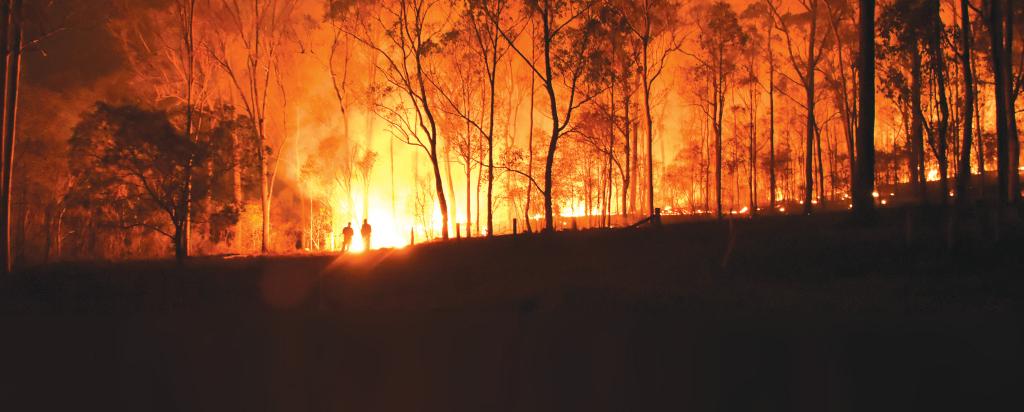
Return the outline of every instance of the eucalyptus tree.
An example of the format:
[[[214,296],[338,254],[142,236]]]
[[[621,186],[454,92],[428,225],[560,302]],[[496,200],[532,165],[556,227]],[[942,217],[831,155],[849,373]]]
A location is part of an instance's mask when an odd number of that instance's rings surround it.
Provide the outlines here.
[[[217,190],[231,185],[221,179],[233,168],[233,147],[228,136],[250,128],[248,119],[237,116],[231,108],[193,110],[196,127],[192,128],[193,138],[185,139],[184,126],[172,121],[173,113],[160,109],[148,109],[133,105],[114,105],[99,103],[91,110],[86,112],[75,126],[69,144],[68,164],[75,183],[65,199],[68,204],[89,215],[102,226],[122,231],[140,229],[165,236],[170,240],[176,257],[180,259],[188,255],[187,245],[183,240],[194,214],[209,222],[225,222],[228,227],[238,218],[232,206],[233,196],[230,190]],[[193,194],[204,199],[210,207],[192,210],[189,205],[195,199],[182,189],[193,184]],[[211,240],[223,238],[217,229],[211,227]],[[190,167],[195,174],[186,173]]]
[[[911,183],[917,187],[917,194],[923,202],[926,198],[926,177],[924,143],[925,123],[922,100],[926,81],[924,72],[926,44],[933,26],[926,9],[931,0],[897,0],[882,6],[878,24],[879,37],[881,41],[880,50],[888,61],[897,65],[891,69],[886,71],[882,81],[901,91],[909,105],[910,121],[910,173]],[[903,70],[903,66],[909,66],[910,75],[908,80]]]
[[[11,253],[11,232],[10,228],[12,181],[14,161],[14,149],[17,129],[16,125],[21,72],[22,53],[25,45],[24,36],[24,9],[22,0],[4,1],[0,13],[0,19],[4,20],[0,27],[3,33],[0,37],[0,45],[4,51],[0,59],[4,61],[0,69],[3,74],[2,94],[4,100],[2,114],[3,129],[0,140],[2,159],[0,190],[0,260],[0,265],[5,273],[11,273],[13,266],[13,257]]]
[[[741,48],[748,42],[748,37],[739,23],[738,16],[730,4],[723,1],[718,1],[709,5],[699,6],[696,10],[698,31],[696,41],[698,47],[695,52],[685,52],[697,62],[693,73],[707,81],[707,93],[701,96],[700,107],[711,122],[714,132],[716,214],[718,218],[722,219],[722,140],[724,125],[723,121],[726,107],[726,96],[737,68],[737,62]]]
[[[948,149],[950,118],[950,109],[947,86],[948,82],[947,67],[944,47],[946,32],[941,16],[939,2],[928,2],[924,16],[927,20],[924,27],[928,30],[927,47],[929,54],[929,64],[935,87],[934,93],[937,97],[938,103],[938,118],[935,126],[926,128],[929,142],[938,164],[940,184],[940,202],[945,205],[948,201],[949,184],[948,180],[949,172]]]
[[[655,196],[653,172],[653,152],[654,126],[652,110],[652,99],[657,82],[665,71],[669,57],[682,46],[681,23],[679,16],[681,4],[678,0],[613,0],[614,4],[620,9],[625,17],[625,22],[631,34],[639,43],[639,57],[637,61],[641,80],[647,151],[646,155],[647,187],[648,191],[647,212],[653,213]]]
[[[544,199],[545,231],[554,231],[553,195],[554,191],[554,169],[559,140],[572,123],[574,112],[595,97],[581,89],[582,81],[588,74],[595,43],[594,32],[599,24],[593,13],[598,0],[522,0],[520,4],[522,8],[523,19],[515,19],[492,14],[488,16],[494,23],[499,33],[541,85],[547,98],[551,121],[545,163],[544,181],[542,185],[535,181],[531,175],[518,172],[528,178],[542,192]],[[531,56],[517,39],[532,23],[539,29],[527,39],[539,52],[539,56]]]
[[[747,181],[749,198],[749,208],[751,216],[755,216],[758,212],[757,177],[758,141],[757,137],[758,131],[757,125],[758,105],[761,90],[759,72],[762,55],[761,51],[762,45],[766,40],[755,25],[744,25],[743,28],[748,39],[747,43],[741,50],[739,59],[740,73],[738,77],[738,85],[745,86],[746,90],[745,102],[740,98],[748,117],[746,124],[747,130],[747,146],[748,151],[747,158],[749,172]]]
[[[106,27],[119,41],[127,60],[136,85],[148,102],[158,107],[183,107],[183,115],[180,120],[184,139],[193,141],[197,138],[193,132],[195,111],[207,104],[211,93],[214,67],[212,61],[202,50],[206,33],[203,27],[203,16],[197,16],[197,0],[175,0],[169,7],[138,12],[133,4],[122,2],[113,3],[123,17],[109,20]],[[186,201],[184,232],[180,239],[187,256],[191,243],[191,213],[192,201]],[[192,174],[194,160],[188,162],[185,172],[185,183],[182,188],[184,198],[192,199]]]
[[[361,19],[359,29],[349,32],[362,44],[373,51],[381,59],[378,67],[384,78],[384,92],[399,101],[378,101],[375,106],[375,111],[388,125],[393,136],[403,143],[422,149],[430,161],[433,172],[433,184],[437,202],[442,218],[441,235],[444,240],[449,238],[449,214],[439,158],[439,146],[441,135],[439,124],[439,103],[434,100],[436,90],[434,77],[433,60],[438,57],[444,37],[451,31],[455,14],[459,11],[452,0],[388,0],[377,4],[373,14]],[[372,37],[372,33],[384,33],[383,38],[378,41]]]
[[[963,131],[959,167],[957,173],[956,190],[957,202],[962,208],[969,204],[970,194],[968,189],[971,184],[971,151],[973,135],[974,106],[976,101],[974,76],[971,57],[973,49],[972,40],[972,29],[970,13],[971,8],[968,0],[960,0],[960,62],[963,75],[964,91],[963,114]],[[982,185],[984,180],[982,175]]]
[[[271,236],[271,204],[277,168],[268,167],[269,159],[275,152],[271,147],[267,129],[268,105],[274,87],[271,83],[279,66],[275,62],[292,30],[295,17],[296,0],[248,0],[244,2],[222,0],[213,6],[212,25],[215,31],[209,42],[205,43],[208,53],[225,75],[240,105],[252,122],[253,134],[258,142],[258,151],[261,217],[261,252],[269,253]]]
[[[511,6],[508,0],[466,0],[461,11],[462,15],[458,25],[450,35],[461,38],[458,45],[472,51],[466,57],[471,61],[478,62],[482,76],[464,81],[479,82],[484,83],[486,92],[485,114],[479,118],[472,115],[470,106],[458,104],[452,97],[442,91],[441,95],[448,103],[454,114],[460,117],[486,140],[487,197],[486,208],[487,212],[486,225],[487,236],[493,236],[494,182],[494,147],[496,120],[497,85],[499,65],[509,50],[508,43],[503,40],[500,28],[500,22]],[[453,62],[455,66],[465,66],[465,61]],[[466,70],[466,67],[456,67],[455,70]]]
[[[842,126],[843,135],[848,156],[848,172],[851,195],[856,177],[857,152],[856,147],[856,135],[858,128],[859,111],[858,100],[860,95],[858,78],[860,66],[856,60],[861,49],[856,11],[850,0],[829,0],[824,3],[829,11],[828,30],[835,46],[832,51],[824,56],[826,69],[823,73],[825,86],[830,89]]]
[[[816,74],[824,55],[824,50],[829,44],[830,33],[819,28],[822,19],[830,18],[824,9],[823,0],[798,0],[798,11],[781,13],[779,7],[773,5],[771,9],[775,15],[781,31],[784,35],[789,61],[798,78],[792,81],[798,84],[804,89],[805,99],[803,103],[794,100],[796,104],[801,104],[806,112],[804,167],[804,189],[803,210],[806,215],[812,212],[814,178],[813,173],[815,136],[819,126],[815,116],[816,94]],[[801,39],[806,45],[798,44]],[[805,47],[804,51],[800,52],[800,47]]]
[[[1001,203],[1007,204],[1016,202],[1019,198],[1019,172],[1016,166],[1019,156],[1015,114],[1013,76],[1012,70],[1014,13],[1013,1],[986,0],[984,4],[986,16],[985,22],[989,32],[990,44],[989,54],[994,81],[996,104],[998,195]]]
[[[854,212],[866,216],[872,213],[874,205],[872,194],[874,187],[875,148],[874,144],[875,112],[875,0],[860,0],[859,43],[860,52],[858,62],[859,88],[859,101],[858,122],[856,175],[853,179],[852,192]]]
[[[760,44],[761,53],[768,70],[768,79],[763,88],[767,91],[769,103],[768,157],[769,192],[769,210],[775,210],[777,197],[776,156],[775,144],[776,134],[776,110],[775,96],[777,92],[776,78],[778,69],[774,46],[776,41],[776,24],[775,15],[772,10],[778,6],[779,0],[762,0],[750,4],[743,12],[741,17],[752,21],[751,27],[764,31],[763,40]]]

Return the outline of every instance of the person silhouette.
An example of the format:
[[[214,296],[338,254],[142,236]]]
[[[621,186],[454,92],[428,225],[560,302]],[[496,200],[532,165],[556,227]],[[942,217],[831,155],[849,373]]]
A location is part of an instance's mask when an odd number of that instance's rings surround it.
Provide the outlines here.
[[[348,252],[354,235],[354,231],[351,225],[350,221],[343,230],[343,242],[342,251],[343,253]]]
[[[369,251],[371,247],[371,240],[372,228],[365,218],[363,224],[361,228],[361,234],[364,244],[364,250]]]

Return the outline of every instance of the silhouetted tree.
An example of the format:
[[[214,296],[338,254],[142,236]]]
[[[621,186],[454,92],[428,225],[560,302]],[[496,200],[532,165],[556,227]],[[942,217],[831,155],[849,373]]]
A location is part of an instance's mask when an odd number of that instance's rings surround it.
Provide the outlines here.
[[[739,24],[737,15],[730,4],[723,1],[718,1],[700,10],[697,18],[699,54],[687,53],[698,62],[696,70],[699,75],[707,79],[710,86],[701,106],[706,116],[711,120],[715,135],[715,170],[716,216],[722,219],[722,147],[723,121],[726,104],[726,94],[737,66],[736,60],[742,45],[747,42],[747,37]]]
[[[652,98],[656,84],[667,66],[668,58],[682,46],[682,39],[679,33],[681,26],[678,15],[681,4],[675,0],[617,0],[612,3],[625,15],[625,22],[632,36],[639,40],[639,58],[637,62],[642,83],[647,155],[647,188],[648,192],[647,213],[653,213],[655,193],[653,173],[653,153],[654,125],[652,110]]]
[[[971,57],[973,49],[972,42],[972,32],[969,0],[960,0],[961,19],[960,28],[960,62],[963,75],[964,90],[963,115],[963,134],[961,146],[959,169],[957,173],[956,191],[957,201],[961,207],[965,207],[969,204],[970,194],[968,189],[971,184],[971,152],[973,133],[972,129],[975,103],[975,83]]]
[[[587,73],[592,51],[593,31],[598,23],[592,13],[596,0],[524,0],[523,4],[528,23],[533,20],[539,27],[538,35],[531,39],[540,50],[541,62],[537,62],[525,53],[515,40],[522,29],[523,23],[506,23],[498,15],[490,15],[501,35],[541,83],[547,96],[551,117],[551,127],[545,164],[545,174],[543,188],[546,231],[554,231],[553,197],[554,179],[553,172],[559,139],[571,124],[573,113],[595,96],[583,93],[580,89],[581,81]],[[562,88],[568,95],[567,99],[560,98],[559,92]]]
[[[388,125],[395,137],[405,144],[421,148],[430,160],[433,169],[436,198],[442,217],[442,239],[449,239],[449,208],[444,190],[439,153],[440,132],[437,119],[438,107],[433,95],[435,88],[432,77],[430,61],[440,50],[442,39],[450,30],[453,23],[451,17],[456,10],[451,0],[394,0],[378,5],[377,14],[363,21],[361,31],[351,33],[363,44],[383,60],[379,68],[384,75],[386,86],[384,92],[395,94],[401,101],[396,107],[389,102],[378,102],[375,110]],[[375,42],[370,34],[378,30],[385,34],[383,41]]]
[[[833,50],[825,55],[825,69],[823,75],[826,88],[830,89],[835,107],[838,112],[848,155],[849,185],[851,197],[856,175],[856,136],[858,125],[858,96],[859,98],[857,75],[856,48],[860,37],[854,9],[849,0],[831,0],[824,3],[829,11],[828,28],[834,44]],[[836,168],[832,166],[833,186],[834,192]],[[831,151],[834,158],[836,151]]]
[[[776,206],[777,195],[776,162],[775,156],[776,124],[776,105],[775,101],[776,89],[776,76],[778,69],[774,49],[775,37],[774,33],[777,24],[773,10],[778,7],[778,0],[762,0],[750,4],[747,9],[743,11],[742,17],[757,20],[754,27],[765,32],[760,46],[764,60],[767,65],[769,77],[765,89],[767,89],[769,104],[769,128],[768,132],[769,154],[768,164],[769,184],[769,209],[774,210]]]
[[[874,201],[871,194],[874,190],[875,160],[874,132],[875,126],[875,0],[860,0],[859,44],[860,50],[858,58],[859,94],[859,102],[857,138],[856,176],[853,180],[853,212],[862,216],[867,216],[873,212]]]
[[[934,51],[931,41],[941,34],[934,32],[938,29],[931,5],[935,5],[937,10],[937,3],[929,0],[898,0],[882,7],[878,26],[884,55],[896,69],[889,72],[883,81],[900,83],[909,105],[910,123],[910,177],[922,202],[927,200],[926,185],[927,171],[925,167],[924,136],[929,127],[926,122],[922,99],[927,81],[925,77],[925,58]],[[908,85],[901,66],[904,61],[909,67],[910,76]],[[934,69],[936,64],[931,64],[927,68]]]
[[[4,99],[3,110],[3,125],[0,154],[2,154],[2,181],[0,183],[0,260],[0,265],[5,273],[11,273],[13,266],[13,257],[11,251],[11,207],[15,142],[17,127],[16,128],[19,93],[24,30],[23,25],[23,0],[3,1],[0,18],[5,21],[0,27],[5,32],[0,39],[0,45],[4,50],[4,56],[0,56],[6,63],[2,66],[4,78],[2,91]]]
[[[944,25],[941,19],[938,2],[929,2],[927,7],[923,10],[929,20],[926,24],[928,29],[927,45],[929,52],[929,63],[936,87],[935,93],[938,98],[938,117],[934,132],[931,127],[926,128],[929,142],[938,164],[941,191],[939,203],[946,204],[949,197],[948,168],[948,135],[950,119],[950,112],[947,88],[947,66],[945,62],[945,51],[943,47],[943,38],[945,34]]]
[[[991,45],[989,54],[993,72],[996,103],[998,195],[1001,203],[1005,204],[1014,203],[1019,197],[1019,173],[1014,164],[1016,132],[1015,107],[1013,103],[1012,76],[1012,15],[1006,7],[1010,2],[1006,3],[1001,0],[986,0],[986,19]]]
[[[170,240],[176,257],[183,258],[188,253],[183,238],[190,222],[188,204],[195,200],[182,189],[192,183],[196,199],[217,192],[216,202],[227,207],[210,209],[229,214],[226,218],[237,220],[237,214],[233,213],[231,190],[214,191],[216,179],[232,168],[233,149],[228,135],[248,126],[248,121],[235,120],[231,111],[201,113],[208,126],[205,130],[194,129],[196,140],[184,139],[183,131],[175,126],[167,112],[132,105],[116,106],[100,103],[77,124],[69,143],[69,170],[77,180],[68,196],[72,205],[85,209],[107,224],[122,230],[141,228],[166,236]],[[190,166],[195,178],[201,177],[205,180],[188,179]],[[217,216],[204,216],[203,219],[217,219]],[[205,166],[213,169],[200,171]]]
[[[806,125],[804,189],[803,209],[806,215],[812,211],[814,179],[813,175],[815,135],[819,126],[815,118],[816,93],[816,72],[824,54],[824,49],[828,43],[828,33],[819,30],[819,20],[823,17],[821,11],[821,0],[800,0],[799,4],[804,11],[796,14],[791,13],[781,14],[777,7],[771,7],[774,13],[786,40],[787,49],[791,65],[797,76],[796,82],[804,88],[805,96],[803,107],[806,112]],[[806,50],[803,54],[798,51],[794,36],[797,30],[796,26],[805,27],[803,35],[806,45]]]

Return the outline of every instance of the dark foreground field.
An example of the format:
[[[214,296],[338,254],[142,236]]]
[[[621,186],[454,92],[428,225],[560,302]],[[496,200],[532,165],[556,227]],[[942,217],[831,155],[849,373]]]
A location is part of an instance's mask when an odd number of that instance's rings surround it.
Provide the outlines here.
[[[878,224],[867,229],[848,224],[843,216],[775,217],[729,224],[711,222],[670,225],[661,230],[605,231],[453,242],[349,257],[200,258],[178,268],[172,263],[64,264],[30,270],[0,282],[0,410],[250,411],[733,410],[741,411],[1024,410],[1024,336],[1021,319],[1024,266],[1024,231],[1003,227],[995,244],[991,225],[969,223],[962,242],[949,246],[940,212],[887,211]]]

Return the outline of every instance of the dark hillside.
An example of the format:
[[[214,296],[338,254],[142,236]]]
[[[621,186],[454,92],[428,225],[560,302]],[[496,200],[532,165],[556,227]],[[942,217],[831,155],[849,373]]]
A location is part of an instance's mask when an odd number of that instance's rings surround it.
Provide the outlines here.
[[[1001,242],[980,241],[984,228],[965,230],[967,242],[948,246],[941,211],[885,210],[878,224],[868,228],[854,226],[842,215],[689,223],[654,229],[591,231],[437,243],[346,257],[197,258],[180,267],[170,262],[63,264],[37,268],[4,281],[0,294],[4,337],[0,342],[5,374],[0,396],[14,410],[108,409],[117,410],[633,410],[673,409],[760,410],[999,409],[1020,399],[1015,393],[1024,379],[1020,320],[1024,232],[1003,230]]]

